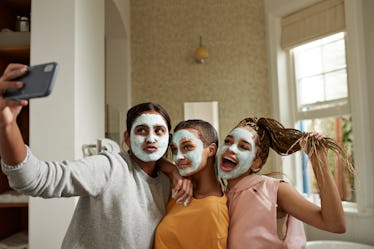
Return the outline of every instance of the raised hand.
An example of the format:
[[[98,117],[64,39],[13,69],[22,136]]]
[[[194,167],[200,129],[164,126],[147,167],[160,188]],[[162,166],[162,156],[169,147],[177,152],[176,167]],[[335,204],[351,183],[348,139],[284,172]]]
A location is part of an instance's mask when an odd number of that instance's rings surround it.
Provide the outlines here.
[[[22,64],[9,64],[0,78],[0,125],[5,126],[15,121],[17,117],[23,106],[27,106],[28,102],[27,100],[13,100],[5,99],[3,96],[6,90],[12,88],[19,88],[23,87],[23,83],[18,81],[11,81],[14,79],[23,75],[27,72],[27,66]]]

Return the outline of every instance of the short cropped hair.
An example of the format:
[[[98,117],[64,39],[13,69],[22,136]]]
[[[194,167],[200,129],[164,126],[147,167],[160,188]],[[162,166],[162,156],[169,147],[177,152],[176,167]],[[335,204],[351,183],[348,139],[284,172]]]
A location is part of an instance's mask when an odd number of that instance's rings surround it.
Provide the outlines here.
[[[212,126],[209,122],[198,119],[190,119],[192,120],[187,120],[179,122],[177,125],[174,130],[174,134],[178,130],[191,128],[197,130],[199,135],[199,139],[203,142],[204,147],[206,147],[213,143],[218,147],[218,137],[216,129]]]

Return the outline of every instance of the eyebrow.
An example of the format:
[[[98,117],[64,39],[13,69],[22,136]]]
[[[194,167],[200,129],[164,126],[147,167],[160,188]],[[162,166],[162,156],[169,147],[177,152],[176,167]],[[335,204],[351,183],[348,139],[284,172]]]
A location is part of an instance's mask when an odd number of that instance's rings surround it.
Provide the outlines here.
[[[252,148],[252,144],[247,141],[243,139],[242,139],[238,141],[241,142],[242,142],[248,145]]]
[[[179,144],[177,145],[183,145],[187,143],[191,143],[193,141],[191,139],[187,138],[182,138],[179,140]],[[173,142],[175,141],[172,142],[174,143],[177,141]]]
[[[192,141],[194,140],[186,138],[182,138],[180,141],[180,144],[184,145],[183,144],[194,142]]]
[[[243,139],[242,142],[247,143],[245,144],[251,145],[249,142]]]
[[[145,124],[140,124],[134,127],[137,128],[144,128],[144,127],[148,128],[149,127]]]

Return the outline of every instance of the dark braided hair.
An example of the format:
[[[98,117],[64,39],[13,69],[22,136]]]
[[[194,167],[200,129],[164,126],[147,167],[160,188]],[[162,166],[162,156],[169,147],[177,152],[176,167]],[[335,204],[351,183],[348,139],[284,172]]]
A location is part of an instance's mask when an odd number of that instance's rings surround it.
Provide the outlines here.
[[[258,139],[256,140],[256,144],[260,149],[258,155],[262,161],[262,166],[266,162],[269,152],[269,148],[271,148],[280,155],[282,156],[291,154],[301,149],[300,145],[295,144],[303,135],[305,133],[295,129],[290,128],[286,128],[276,120],[269,118],[264,118],[250,117],[244,119],[240,121],[237,127],[244,127],[248,126],[255,130],[258,135]]]
[[[344,161],[346,168],[351,174],[355,174],[354,168],[344,149],[339,146],[332,138],[324,137],[320,140],[318,140],[314,137],[312,132],[303,132],[299,130],[291,128],[286,128],[280,123],[274,119],[261,117],[262,118],[252,117],[241,120],[236,127],[250,127],[256,131],[258,135],[258,139],[255,140],[256,146],[261,149],[257,152],[257,156],[262,160],[261,166],[263,166],[268,158],[269,148],[271,148],[281,156],[286,156],[298,151],[303,150],[310,156],[314,154],[318,155],[320,149],[331,149],[338,157]]]

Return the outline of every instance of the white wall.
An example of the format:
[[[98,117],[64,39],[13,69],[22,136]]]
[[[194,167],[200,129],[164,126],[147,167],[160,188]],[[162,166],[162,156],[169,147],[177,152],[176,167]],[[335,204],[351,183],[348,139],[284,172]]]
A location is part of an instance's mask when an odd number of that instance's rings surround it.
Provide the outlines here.
[[[34,153],[42,159],[49,160],[75,159],[82,156],[81,149],[81,144],[95,142],[97,137],[104,137],[104,0],[63,0],[32,0],[31,35],[31,64],[35,64],[50,61],[57,61],[60,65],[54,90],[48,98],[30,101],[30,145]],[[62,240],[70,220],[75,204],[75,199],[49,199],[31,198],[29,210],[29,240],[31,249],[47,249],[60,248]]]
[[[372,25],[374,22],[373,12],[374,8],[374,1],[370,0],[346,0],[345,3],[347,35],[347,47],[350,88],[352,107],[352,114],[355,122],[353,126],[355,137],[355,163],[358,170],[358,202],[357,209],[350,212],[346,212],[347,232],[341,235],[325,232],[306,225],[307,236],[309,240],[331,239],[355,241],[374,245],[374,239],[373,235],[374,227],[374,172],[372,164],[374,160],[373,156],[374,146],[374,121],[373,123],[374,115],[370,107],[374,106],[374,101],[371,94],[374,93],[373,88],[374,73],[371,69],[374,65],[374,53],[371,47],[374,42],[374,32]],[[279,89],[282,89],[282,83],[287,82],[287,74],[285,53],[279,48],[280,34],[280,25],[279,21],[281,17],[301,8],[317,2],[319,0],[265,0],[267,13],[267,19],[269,59],[270,64],[269,68],[272,93],[273,107],[273,114],[280,119],[283,123],[287,123],[280,111],[282,109],[282,104],[277,95]]]
[[[125,128],[125,120],[124,116],[131,105],[131,68],[130,33],[129,17],[130,13],[128,0],[116,1],[109,0],[105,2],[105,24],[106,56],[106,101],[108,114],[107,119],[107,126],[108,136],[112,139],[121,144],[122,140],[123,132]]]

